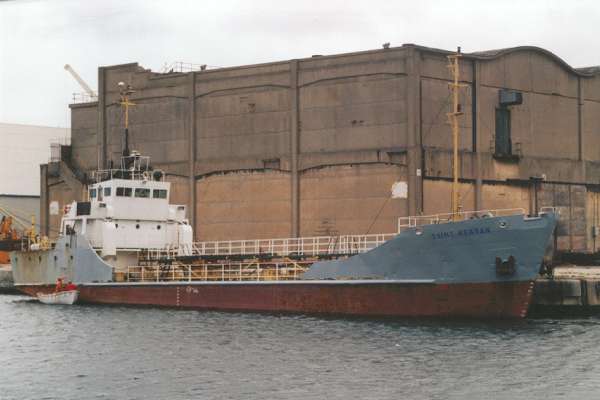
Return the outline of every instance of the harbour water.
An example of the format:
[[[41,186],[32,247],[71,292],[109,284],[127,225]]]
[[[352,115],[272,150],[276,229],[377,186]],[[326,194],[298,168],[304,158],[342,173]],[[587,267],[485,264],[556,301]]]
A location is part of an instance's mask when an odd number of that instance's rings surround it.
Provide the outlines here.
[[[564,318],[534,318],[518,321],[481,322],[473,321],[425,321],[421,320],[377,321],[294,316],[188,311],[151,308],[88,306],[46,306],[26,297],[0,295],[0,399],[329,399],[574,399],[597,398],[600,388],[600,316]]]

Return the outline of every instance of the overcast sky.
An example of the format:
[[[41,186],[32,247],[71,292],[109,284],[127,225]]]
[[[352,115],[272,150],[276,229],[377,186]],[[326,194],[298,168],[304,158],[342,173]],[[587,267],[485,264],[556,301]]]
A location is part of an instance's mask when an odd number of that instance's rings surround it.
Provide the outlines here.
[[[232,66],[305,57],[315,54],[329,54],[378,48],[386,41],[397,47],[405,42],[452,50],[460,45],[465,52],[523,45],[535,45],[550,50],[575,67],[600,65],[600,0],[544,1],[499,1],[469,0],[457,1],[300,0],[292,1],[230,0],[206,1],[165,0],[0,0],[0,122],[34,124],[65,127],[70,125],[68,104],[72,93],[82,91],[63,66],[70,63],[95,90],[97,85],[97,66],[136,62],[147,68],[159,71],[166,62],[183,61],[216,66]]]

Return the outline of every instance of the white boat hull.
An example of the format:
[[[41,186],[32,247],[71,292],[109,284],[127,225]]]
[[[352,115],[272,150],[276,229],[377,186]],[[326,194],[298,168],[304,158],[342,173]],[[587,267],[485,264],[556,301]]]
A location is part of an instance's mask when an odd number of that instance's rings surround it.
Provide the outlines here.
[[[79,294],[78,290],[72,290],[70,291],[61,291],[61,292],[45,294],[41,293],[37,293],[37,297],[40,302],[46,304],[58,304],[69,305],[74,304],[77,300]]]

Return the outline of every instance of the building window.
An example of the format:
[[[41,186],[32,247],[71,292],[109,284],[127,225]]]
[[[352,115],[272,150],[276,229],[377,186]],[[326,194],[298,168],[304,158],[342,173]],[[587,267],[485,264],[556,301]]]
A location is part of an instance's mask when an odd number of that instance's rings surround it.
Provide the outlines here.
[[[94,189],[90,189],[89,192],[89,197],[92,198],[96,198],[97,191],[94,187]]]
[[[131,188],[117,187],[116,191],[116,195],[122,197],[131,197],[132,193],[132,189]]]
[[[511,128],[510,110],[505,107],[496,108],[495,129],[495,155],[499,157],[506,157],[512,155]]]
[[[154,189],[153,192],[153,198],[166,199],[167,197],[167,190],[163,189]]]
[[[135,190],[134,197],[143,198],[149,198],[150,196],[150,189],[142,188],[136,188]]]
[[[499,103],[496,109],[495,116],[495,137],[491,144],[494,157],[498,159],[502,159],[511,161],[518,161],[521,155],[520,142],[513,143],[512,139],[511,124],[511,107],[523,104],[523,93],[508,89],[499,89]]]
[[[111,195],[111,188],[109,187],[105,187],[104,190],[104,196],[106,197],[110,197]]]

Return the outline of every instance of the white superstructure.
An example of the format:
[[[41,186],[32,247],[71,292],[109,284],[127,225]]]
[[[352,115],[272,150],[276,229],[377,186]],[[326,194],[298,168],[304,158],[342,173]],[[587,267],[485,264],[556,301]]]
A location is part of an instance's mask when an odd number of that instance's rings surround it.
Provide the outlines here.
[[[100,256],[119,270],[126,267],[137,258],[138,251],[146,249],[171,249],[182,255],[191,254],[193,236],[191,227],[186,218],[186,206],[169,204],[170,183],[165,181],[161,171],[150,171],[148,157],[143,157],[134,152],[131,156],[123,158],[122,169],[99,171],[94,175],[96,182],[88,187],[89,202],[74,202],[66,209],[61,224],[61,235],[77,234],[84,235]]]

